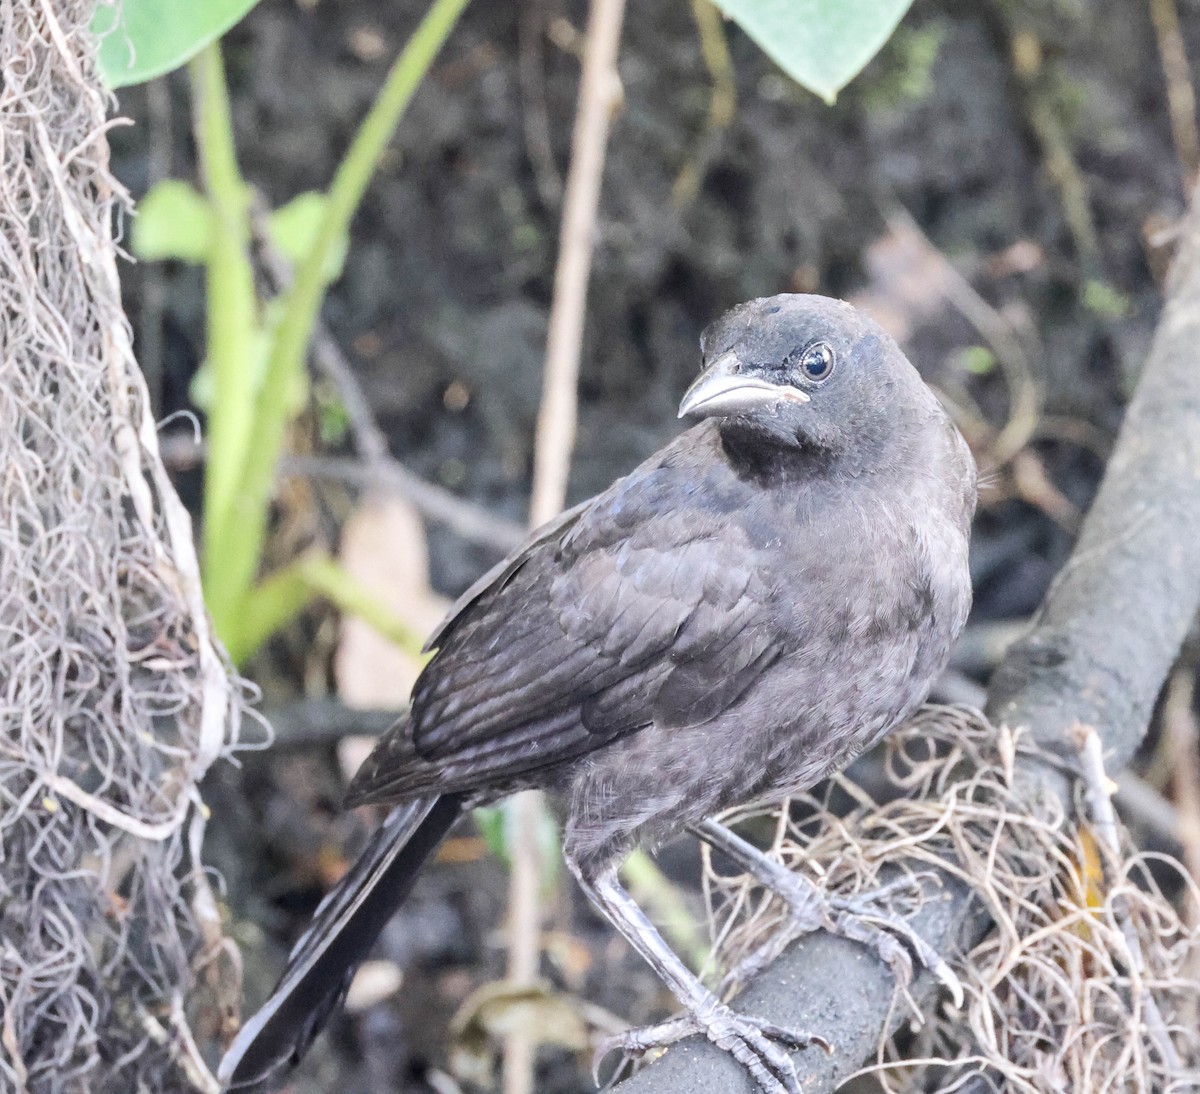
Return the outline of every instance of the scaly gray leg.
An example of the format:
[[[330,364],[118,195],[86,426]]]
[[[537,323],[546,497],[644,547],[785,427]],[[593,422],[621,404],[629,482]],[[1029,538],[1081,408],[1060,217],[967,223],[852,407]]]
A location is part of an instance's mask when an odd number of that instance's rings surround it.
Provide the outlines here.
[[[701,1032],[744,1066],[767,1094],[802,1094],[794,1065],[784,1047],[795,1049],[815,1043],[828,1047],[821,1038],[781,1028],[775,1024],[737,1013],[701,984],[669,946],[619,882],[614,866],[595,878],[588,878],[571,862],[572,869],[588,897],[664,981],[687,1012],[685,1016],[651,1027],[628,1031],[600,1043],[596,1062],[614,1048],[636,1055]]]

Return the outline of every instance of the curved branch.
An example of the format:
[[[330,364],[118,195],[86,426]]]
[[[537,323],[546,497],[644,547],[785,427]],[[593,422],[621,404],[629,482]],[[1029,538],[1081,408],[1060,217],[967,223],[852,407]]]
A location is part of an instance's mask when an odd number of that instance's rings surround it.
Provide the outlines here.
[[[1111,772],[1125,765],[1144,735],[1155,701],[1200,602],[1200,296],[1200,202],[1195,197],[1181,235],[1164,310],[1145,367],[1098,494],[1071,557],[1051,589],[1029,635],[1011,648],[990,684],[988,713],[994,722],[1031,727],[1042,746],[1076,753],[1063,736],[1077,722],[1096,727],[1102,739]],[[794,944],[739,997],[738,1007],[773,1022],[822,1034],[836,1047],[830,1056],[810,1048],[796,1056],[802,1088],[809,1094],[831,1092],[876,1051],[883,1034],[907,1015],[893,1005],[892,975],[874,954],[851,942],[817,933]],[[697,1038],[678,1046],[619,1088],[626,1094],[754,1094],[756,1086],[744,1070],[714,1046]],[[990,926],[964,886],[944,876],[943,899],[927,903],[912,924],[939,951],[980,939]],[[1068,784],[1044,770],[1026,772],[1022,789],[1032,802],[1037,795],[1065,793]],[[930,997],[933,978],[922,973],[913,984],[918,1002]]]

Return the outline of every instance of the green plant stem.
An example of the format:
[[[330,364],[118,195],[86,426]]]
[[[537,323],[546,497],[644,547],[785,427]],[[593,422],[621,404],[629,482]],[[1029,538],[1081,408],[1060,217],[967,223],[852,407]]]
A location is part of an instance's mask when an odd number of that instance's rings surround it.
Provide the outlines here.
[[[227,643],[233,639],[234,608],[254,577],[253,567],[231,568],[226,549],[231,528],[237,525],[238,486],[254,426],[253,378],[250,367],[257,322],[257,301],[249,252],[249,193],[238,168],[220,44],[212,42],[190,63],[195,115],[195,127],[203,180],[212,211],[213,229],[206,269],[208,362],[212,372],[214,396],[209,417],[203,540],[204,583],[208,604],[219,637]]]
[[[324,596],[344,613],[359,617],[381,635],[412,656],[422,656],[424,641],[405,621],[380,603],[379,596],[356,579],[343,567],[327,556],[312,555],[300,561],[301,575],[313,592]]]
[[[282,393],[288,391],[303,366],[307,344],[323,298],[328,258],[344,236],[373,173],[411,97],[464,8],[468,0],[436,0],[390,71],[378,98],[361,125],[334,178],[322,221],[312,247],[296,270],[296,278],[285,298],[283,314],[269,353],[261,395],[256,409],[254,433],[247,451],[235,506],[240,520],[231,529],[234,573],[241,574],[257,566],[266,532],[270,496],[287,426],[287,415]]]
[[[235,664],[240,664],[253,653],[275,632],[301,612],[315,596],[323,596],[345,613],[358,616],[381,635],[405,651],[419,657],[423,641],[403,620],[381,605],[377,596],[362,585],[334,560],[322,554],[311,554],[298,559],[278,570],[252,589],[244,599],[240,615],[244,622],[236,631],[227,648]]]

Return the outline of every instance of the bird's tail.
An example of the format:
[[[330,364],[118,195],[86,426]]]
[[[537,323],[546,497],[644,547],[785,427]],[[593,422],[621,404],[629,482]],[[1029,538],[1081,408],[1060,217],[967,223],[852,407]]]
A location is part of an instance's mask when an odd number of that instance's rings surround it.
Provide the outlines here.
[[[409,894],[421,864],[436,849],[462,810],[462,798],[456,794],[415,799],[393,809],[372,837],[359,858],[319,905],[312,923],[293,948],[282,977],[267,1003],[244,1024],[220,1064],[218,1076],[224,1090],[254,1090],[284,1068],[298,1061],[341,1000],[353,974],[397,908]]]

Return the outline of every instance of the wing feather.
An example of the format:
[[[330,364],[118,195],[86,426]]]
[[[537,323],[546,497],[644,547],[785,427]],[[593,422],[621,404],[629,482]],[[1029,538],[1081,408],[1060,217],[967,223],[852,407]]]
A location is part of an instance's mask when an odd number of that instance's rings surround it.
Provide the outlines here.
[[[604,494],[560,516],[468,590],[429,641],[439,649],[414,687],[411,716],[394,731],[405,738],[379,750],[379,761],[356,781],[356,800],[380,800],[414,793],[481,788],[580,756],[608,740],[655,722],[677,727],[709,720],[736,702],[781,653],[770,620],[771,584],[751,566],[751,542],[739,522],[742,485],[731,473],[717,484],[726,494],[714,499],[711,439],[693,430]]]

